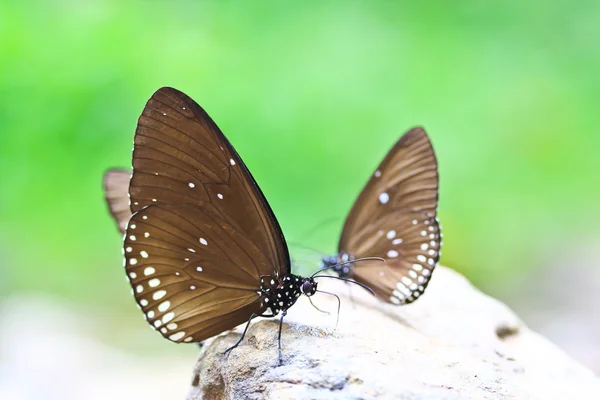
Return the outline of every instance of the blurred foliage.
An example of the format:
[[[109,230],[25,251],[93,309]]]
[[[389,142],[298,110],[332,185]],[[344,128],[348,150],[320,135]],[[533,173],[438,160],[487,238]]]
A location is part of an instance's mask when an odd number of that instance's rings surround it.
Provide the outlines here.
[[[411,126],[424,125],[431,136],[439,158],[441,178],[440,216],[445,234],[443,263],[459,270],[487,288],[539,266],[543,254],[599,233],[590,222],[598,219],[600,148],[598,97],[600,90],[600,2],[590,0],[483,3],[471,0],[461,2],[257,1],[52,1],[4,2],[0,7],[0,222],[1,289],[55,293],[85,304],[132,304],[121,266],[120,236],[108,215],[101,190],[101,176],[108,167],[130,166],[133,131],[142,107],[155,89],[168,84],[184,91],[206,108],[240,153],[264,191],[289,240],[333,253],[343,221],[356,196],[390,146]],[[317,230],[311,228],[334,217],[338,220]]]

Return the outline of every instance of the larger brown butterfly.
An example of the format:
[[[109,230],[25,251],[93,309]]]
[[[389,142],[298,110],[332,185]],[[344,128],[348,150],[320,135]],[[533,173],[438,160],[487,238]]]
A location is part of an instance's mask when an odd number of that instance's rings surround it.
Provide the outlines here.
[[[400,138],[378,167],[359,196],[345,222],[338,248],[338,254],[323,259],[324,269],[332,269],[342,277],[348,277],[371,287],[380,298],[395,305],[411,303],[422,295],[440,258],[441,236],[440,228],[436,217],[438,201],[438,174],[437,163],[433,148],[425,131],[420,126],[410,130]],[[356,258],[374,256],[385,258],[385,263],[362,263],[358,266],[347,262]]]
[[[318,291],[314,277],[305,278],[291,274],[290,260],[285,239],[274,214],[257,184],[232,145],[202,108],[184,93],[166,86],[156,91],[147,103],[139,120],[135,135],[133,155],[133,172],[129,186],[130,210],[133,214],[128,221],[124,243],[126,271],[136,299],[148,322],[166,338],[174,342],[199,342],[248,321],[241,339],[227,351],[236,347],[243,338],[251,320],[257,316],[273,317],[282,312],[278,339],[279,357],[281,362],[281,325],[288,310],[302,294],[310,297]],[[116,221],[128,218],[125,208],[121,207],[122,212]],[[124,172],[117,177],[125,178]]]

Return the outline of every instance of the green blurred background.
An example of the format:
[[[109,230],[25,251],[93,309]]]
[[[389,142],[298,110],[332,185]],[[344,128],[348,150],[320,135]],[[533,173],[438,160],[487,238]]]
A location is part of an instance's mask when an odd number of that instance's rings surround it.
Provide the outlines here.
[[[598,241],[600,148],[598,100],[600,91],[600,3],[596,1],[514,1],[488,5],[472,0],[459,2],[273,1],[49,1],[4,2],[0,7],[0,292],[4,298],[23,294],[52,299],[77,309],[94,310],[88,319],[105,318],[100,334],[106,343],[118,345],[124,335],[114,335],[114,326],[144,325],[132,301],[122,268],[121,239],[104,203],[100,178],[108,167],[130,167],[133,132],[144,103],[156,89],[169,84],[187,93],[206,109],[235,146],[261,186],[289,240],[333,253],[345,215],[375,166],[404,131],[417,124],[428,129],[438,156],[441,176],[440,217],[445,234],[442,263],[464,273],[479,286],[519,309],[519,293],[534,289],[554,259],[592,249]],[[172,352],[173,347],[148,330],[148,345]],[[557,286],[554,294],[578,292],[578,287]],[[588,264],[599,270],[600,257],[596,251]],[[313,227],[334,217],[339,218],[316,231]]]

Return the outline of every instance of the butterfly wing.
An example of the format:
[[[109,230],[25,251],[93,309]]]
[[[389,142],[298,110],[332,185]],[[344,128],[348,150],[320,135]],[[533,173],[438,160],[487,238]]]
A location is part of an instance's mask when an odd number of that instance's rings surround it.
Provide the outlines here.
[[[174,341],[199,341],[245,322],[252,312],[259,312],[262,306],[259,301],[260,277],[264,275],[278,276],[290,274],[290,261],[284,237],[272,211],[254,179],[233,147],[202,108],[186,95],[172,88],[162,88],[157,91],[148,102],[138,122],[133,153],[133,174],[130,185],[131,209],[135,213],[128,226],[125,244],[126,268],[138,302],[149,321],[167,338]]]
[[[400,138],[381,163],[357,199],[346,221],[339,245],[340,254],[349,253],[356,257],[378,256],[385,259],[387,263],[358,263],[353,270],[351,277],[372,287],[380,297],[395,304],[410,303],[423,293],[440,256],[440,231],[436,216],[438,201],[438,174],[436,158],[430,141],[425,131],[419,127],[410,130]]]
[[[115,220],[119,231],[124,234],[128,222],[131,217],[131,212],[129,202],[129,196],[128,192],[131,175],[130,171],[115,169],[111,169],[104,174],[103,185],[105,193],[105,198],[111,214]]]

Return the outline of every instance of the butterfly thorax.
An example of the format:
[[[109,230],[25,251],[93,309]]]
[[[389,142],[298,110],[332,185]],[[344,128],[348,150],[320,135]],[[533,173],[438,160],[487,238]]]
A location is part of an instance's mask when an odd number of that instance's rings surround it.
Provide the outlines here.
[[[270,314],[277,315],[280,311],[284,311],[290,308],[296,302],[299,297],[303,294],[309,297],[316,293],[317,285],[313,278],[305,278],[291,274],[280,279],[272,276],[261,276],[261,299],[263,307],[266,309],[265,313]]]
[[[323,268],[330,268],[339,276],[343,278],[348,277],[351,273],[355,265],[351,262],[356,258],[354,256],[345,252],[342,252],[334,256],[324,257],[322,261]]]

